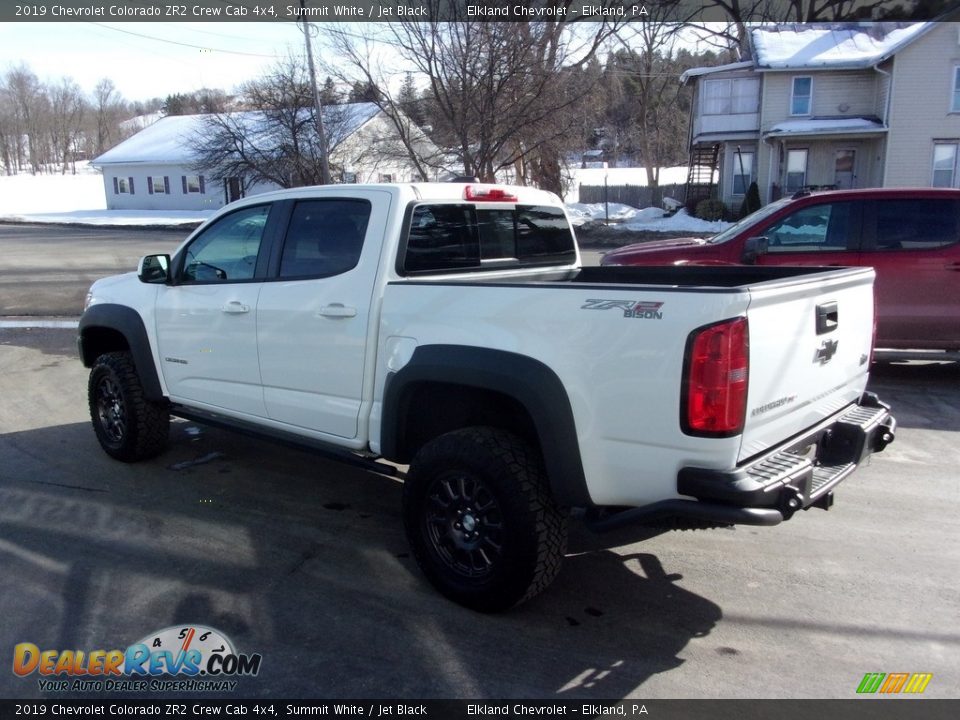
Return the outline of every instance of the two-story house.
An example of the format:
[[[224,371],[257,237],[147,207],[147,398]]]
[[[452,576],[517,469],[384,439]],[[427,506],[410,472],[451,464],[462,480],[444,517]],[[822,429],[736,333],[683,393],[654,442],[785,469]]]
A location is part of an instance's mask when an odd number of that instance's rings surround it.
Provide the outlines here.
[[[915,186],[960,187],[958,152],[960,141],[960,22],[894,23],[887,22],[760,26],[749,31],[750,61],[687,71],[680,80],[696,85],[691,122],[691,165],[708,165],[715,160],[720,173],[715,195],[736,210],[752,180],[757,182],[763,203],[805,188],[838,188]]]

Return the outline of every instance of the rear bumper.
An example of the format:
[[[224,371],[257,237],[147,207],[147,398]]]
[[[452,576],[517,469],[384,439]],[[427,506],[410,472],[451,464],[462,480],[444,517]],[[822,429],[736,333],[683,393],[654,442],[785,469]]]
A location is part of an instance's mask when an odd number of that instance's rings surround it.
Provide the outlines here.
[[[695,499],[666,500],[649,506],[619,512],[589,523],[594,530],[603,531],[631,524],[643,524],[671,519],[717,524],[776,525],[800,510],[812,507],[829,508],[832,503],[834,489],[874,452],[880,452],[895,438],[896,422],[886,406],[872,393],[865,393],[858,403],[844,410],[773,451],[731,471],[719,471],[700,468],[683,468],[678,475],[678,493]]]

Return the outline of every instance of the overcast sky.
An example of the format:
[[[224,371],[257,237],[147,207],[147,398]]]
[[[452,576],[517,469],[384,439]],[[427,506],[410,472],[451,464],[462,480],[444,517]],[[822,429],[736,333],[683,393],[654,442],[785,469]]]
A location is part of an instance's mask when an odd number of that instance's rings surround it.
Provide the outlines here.
[[[257,77],[292,45],[299,54],[303,47],[303,34],[293,22],[177,23],[18,23],[0,23],[0,73],[24,61],[42,81],[55,81],[64,76],[70,76],[89,94],[101,78],[109,77],[127,100],[141,100],[208,87],[230,91],[242,82]]]

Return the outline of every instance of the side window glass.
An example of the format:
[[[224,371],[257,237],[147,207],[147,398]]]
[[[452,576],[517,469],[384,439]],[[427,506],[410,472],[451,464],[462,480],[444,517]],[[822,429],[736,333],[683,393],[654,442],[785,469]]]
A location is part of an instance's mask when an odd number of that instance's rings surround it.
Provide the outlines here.
[[[938,248],[957,243],[960,239],[958,231],[958,202],[946,199],[908,199],[906,200],[883,200],[876,203],[876,250],[881,251],[906,249],[915,250]]]
[[[318,199],[298,201],[294,207],[288,228],[281,258],[280,277],[286,279],[327,277],[347,272],[356,266],[359,261],[372,207],[367,200],[347,199]]]
[[[403,269],[408,272],[419,271],[438,271],[478,267],[480,263],[480,243],[472,208],[466,205],[420,205],[415,208],[411,220]]]
[[[856,239],[851,237],[852,227],[853,202],[827,203],[805,207],[791,214],[769,227],[764,234],[768,239],[768,252],[773,253],[780,253],[845,251],[849,248],[856,249],[857,245]]]
[[[236,282],[253,279],[259,250],[270,209],[270,205],[260,205],[236,211],[220,219],[210,226],[187,247],[180,281],[186,283]]]

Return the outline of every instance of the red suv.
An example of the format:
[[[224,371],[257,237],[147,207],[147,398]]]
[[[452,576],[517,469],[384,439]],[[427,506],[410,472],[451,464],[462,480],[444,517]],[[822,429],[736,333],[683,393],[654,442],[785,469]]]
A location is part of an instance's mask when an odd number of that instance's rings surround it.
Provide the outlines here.
[[[771,203],[711,239],[686,238],[638,243],[607,253],[600,262],[604,265],[728,264],[870,266],[876,270],[877,348],[960,350],[960,189],[911,188],[850,190],[800,194]]]

